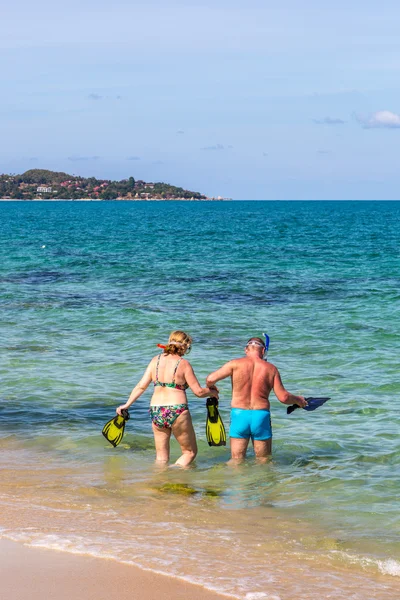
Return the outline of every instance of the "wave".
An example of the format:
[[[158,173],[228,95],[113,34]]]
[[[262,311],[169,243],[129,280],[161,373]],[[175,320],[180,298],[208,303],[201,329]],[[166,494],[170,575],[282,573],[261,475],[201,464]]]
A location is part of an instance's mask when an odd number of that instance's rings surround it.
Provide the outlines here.
[[[381,574],[396,577],[400,577],[400,562],[392,558],[380,559],[376,559],[363,556],[352,555],[342,551],[331,551],[339,556],[348,563],[361,566],[365,570],[369,570],[370,568],[377,569]]]

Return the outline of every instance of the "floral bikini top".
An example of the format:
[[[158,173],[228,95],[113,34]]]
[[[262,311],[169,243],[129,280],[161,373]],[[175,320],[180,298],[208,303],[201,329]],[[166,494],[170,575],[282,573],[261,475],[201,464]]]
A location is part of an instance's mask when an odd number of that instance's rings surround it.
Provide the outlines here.
[[[172,381],[173,382],[167,383],[159,381],[158,376],[158,371],[161,354],[159,354],[158,357],[156,367],[156,378],[154,382],[154,387],[158,386],[166,388],[173,388],[178,390],[185,391],[189,387],[187,383],[183,384],[179,384],[175,383],[175,377],[177,369],[182,359],[181,357],[177,362],[174,369]]]

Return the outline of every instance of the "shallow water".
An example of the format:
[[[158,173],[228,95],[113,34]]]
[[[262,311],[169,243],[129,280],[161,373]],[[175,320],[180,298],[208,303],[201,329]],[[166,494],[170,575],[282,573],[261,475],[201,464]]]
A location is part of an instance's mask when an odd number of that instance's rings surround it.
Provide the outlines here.
[[[400,596],[399,512],[399,415],[393,407],[400,388],[398,372],[400,288],[400,204],[387,202],[73,203],[9,203],[1,203],[0,272],[1,337],[0,462],[2,468],[0,535],[30,543],[107,556],[196,581],[241,598],[329,598],[380,599]],[[267,331],[271,338],[269,360],[278,366],[288,390],[306,395],[330,395],[333,400],[315,412],[286,414],[286,409],[273,399],[274,450],[271,463],[257,466],[252,456],[238,468],[228,467],[229,448],[209,448],[204,440],[205,402],[188,395],[200,449],[195,468],[185,471],[156,469],[148,411],[149,391],[132,410],[124,439],[117,449],[109,447],[99,432],[120,402],[124,401],[157,347],[175,327],[189,331],[195,338],[191,359],[199,378],[241,353],[247,338]],[[222,382],[220,403],[226,426],[229,421],[229,382]]]

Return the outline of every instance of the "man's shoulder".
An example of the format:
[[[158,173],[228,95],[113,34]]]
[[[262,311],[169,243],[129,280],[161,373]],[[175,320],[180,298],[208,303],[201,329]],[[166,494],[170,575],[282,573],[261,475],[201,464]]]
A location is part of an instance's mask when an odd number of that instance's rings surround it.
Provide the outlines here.
[[[234,358],[226,363],[225,362],[226,365],[239,366],[243,365],[254,362],[246,356],[243,357]],[[266,370],[269,370],[278,371],[277,367],[271,363],[263,360],[262,363],[265,367]]]
[[[233,366],[239,367],[253,364],[253,362],[249,357],[245,356],[244,357],[240,357],[233,359],[226,364],[230,364]]]
[[[264,360],[265,364],[271,366],[271,367],[276,368],[276,366],[272,363],[270,361]]]
[[[246,357],[237,357],[239,358],[235,358],[230,361],[228,361],[232,364],[239,364],[241,363],[248,362],[249,359]]]
[[[233,371],[239,367],[241,362],[244,359],[240,358],[235,358],[226,362],[221,368],[223,369],[227,369],[227,368]]]
[[[261,367],[263,368],[266,374],[274,374],[279,371],[278,370],[275,365],[267,361],[263,360],[262,363]]]

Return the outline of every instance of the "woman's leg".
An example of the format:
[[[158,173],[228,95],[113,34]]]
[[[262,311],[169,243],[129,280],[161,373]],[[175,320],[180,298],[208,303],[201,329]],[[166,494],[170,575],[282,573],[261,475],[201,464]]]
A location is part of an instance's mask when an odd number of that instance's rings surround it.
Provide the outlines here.
[[[156,461],[166,463],[169,461],[170,451],[170,446],[171,428],[160,428],[152,423],[152,427],[154,435],[156,454]]]
[[[189,410],[186,410],[178,417],[172,426],[172,431],[174,435],[181,447],[182,455],[176,462],[175,464],[185,467],[191,464],[197,455],[197,445],[196,438],[192,423],[191,416]]]

